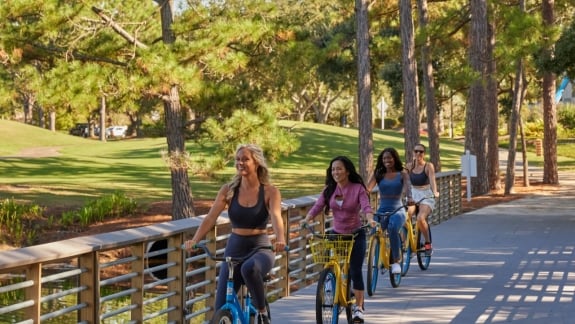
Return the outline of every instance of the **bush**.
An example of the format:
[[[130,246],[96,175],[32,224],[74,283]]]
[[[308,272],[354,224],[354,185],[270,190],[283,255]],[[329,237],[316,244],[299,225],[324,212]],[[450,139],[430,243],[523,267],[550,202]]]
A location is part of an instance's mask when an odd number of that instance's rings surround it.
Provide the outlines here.
[[[87,226],[93,223],[102,221],[107,218],[115,218],[125,216],[131,214],[137,210],[137,203],[132,199],[121,193],[117,192],[110,195],[99,198],[89,202],[79,210],[66,212],[62,214],[61,221],[62,224],[68,226],[73,224],[79,222],[81,226]]]
[[[558,109],[557,115],[558,119],[558,123],[560,123],[565,129],[570,130],[575,130],[575,106],[571,105],[565,105],[561,107],[563,108]]]
[[[13,199],[5,199],[4,201],[0,201],[0,232],[4,237],[0,236],[0,242],[4,242],[15,246],[19,246],[32,244],[35,239],[37,231],[33,224],[34,222],[42,217],[43,209],[37,205],[19,203]]]

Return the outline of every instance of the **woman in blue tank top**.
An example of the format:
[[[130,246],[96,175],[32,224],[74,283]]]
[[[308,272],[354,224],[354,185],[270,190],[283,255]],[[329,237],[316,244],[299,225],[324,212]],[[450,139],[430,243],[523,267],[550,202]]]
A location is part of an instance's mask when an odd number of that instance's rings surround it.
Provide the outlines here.
[[[377,184],[379,191],[379,207],[377,213],[382,213],[391,212],[402,206],[402,197],[406,197],[409,203],[413,202],[411,195],[409,175],[403,167],[397,151],[393,148],[385,148],[378,156],[374,173],[367,185],[369,193]],[[399,231],[405,223],[406,219],[405,210],[401,209],[388,218],[388,224],[381,223],[383,228],[387,228],[389,235],[393,262],[391,268],[393,274],[401,273],[400,257],[401,241]]]

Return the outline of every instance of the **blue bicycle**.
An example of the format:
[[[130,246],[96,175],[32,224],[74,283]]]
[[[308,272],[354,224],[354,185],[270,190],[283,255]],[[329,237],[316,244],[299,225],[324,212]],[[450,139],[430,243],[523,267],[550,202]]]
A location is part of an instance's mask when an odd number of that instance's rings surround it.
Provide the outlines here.
[[[248,259],[261,249],[268,249],[273,250],[273,246],[265,246],[254,249],[247,255],[243,257],[217,257],[211,253],[205,244],[197,244],[195,247],[203,249],[209,258],[215,261],[223,261],[227,263],[229,271],[227,282],[226,295],[226,303],[219,309],[215,313],[211,323],[240,324],[254,324],[258,311],[252,303],[252,297],[243,284],[238,291],[246,294],[239,297],[234,288],[234,268],[239,264]],[[272,320],[269,305],[266,299],[266,311],[268,319]],[[269,281],[270,277],[267,274],[263,281]]]

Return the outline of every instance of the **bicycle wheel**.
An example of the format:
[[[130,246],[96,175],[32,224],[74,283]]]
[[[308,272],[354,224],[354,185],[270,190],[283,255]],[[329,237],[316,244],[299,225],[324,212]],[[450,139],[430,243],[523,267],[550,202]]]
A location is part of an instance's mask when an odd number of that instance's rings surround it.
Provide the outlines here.
[[[219,309],[215,314],[210,323],[213,324],[232,324],[234,323],[234,319],[232,314],[230,310],[226,309]]]
[[[427,270],[429,266],[431,259],[431,255],[426,253],[425,248],[425,238],[421,231],[417,231],[417,258],[419,266],[421,270]],[[428,223],[428,233],[431,240],[431,230]]]
[[[369,296],[373,296],[376,289],[377,284],[380,265],[379,259],[380,253],[380,241],[374,236],[371,240],[369,246],[367,270],[367,291]]]
[[[351,284],[351,278],[348,274],[347,279],[347,290],[346,299],[349,303],[347,304],[345,308],[347,321],[348,323],[352,323],[353,318],[352,307],[352,302],[351,304],[353,294],[353,290]]]
[[[402,227],[403,235],[404,239],[405,238],[402,242],[402,270],[401,275],[404,276],[406,275],[409,269],[411,260],[411,246],[408,235],[406,227]]]
[[[316,323],[327,324],[337,324],[340,310],[338,305],[334,305],[337,279],[332,268],[327,268],[322,271],[317,284],[316,301]]]
[[[391,266],[394,262],[393,261],[393,257],[391,251],[390,251],[389,255],[390,269],[389,271],[390,281],[393,288],[397,288],[400,285],[402,276],[402,271],[399,272],[401,273],[393,274],[391,270]],[[402,266],[402,262],[401,259],[399,263],[401,267]]]

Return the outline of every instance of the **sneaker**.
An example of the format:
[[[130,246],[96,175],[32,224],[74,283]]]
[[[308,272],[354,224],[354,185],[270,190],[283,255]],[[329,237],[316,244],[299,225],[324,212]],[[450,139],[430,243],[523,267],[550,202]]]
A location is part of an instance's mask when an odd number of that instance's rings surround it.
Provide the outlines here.
[[[393,263],[391,267],[391,270],[392,274],[400,274],[401,272],[401,265],[400,267],[399,263]]]
[[[431,243],[427,242],[426,242],[424,246],[425,250],[425,251],[426,256],[431,256],[433,252],[432,245]]]
[[[257,317],[257,324],[270,324],[270,321],[267,315],[263,313],[259,313]]]
[[[356,323],[364,323],[364,317],[363,310],[359,307],[355,305],[353,305],[353,318],[352,322],[355,324]]]

